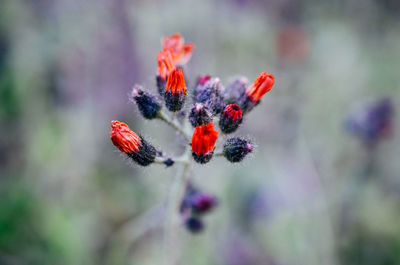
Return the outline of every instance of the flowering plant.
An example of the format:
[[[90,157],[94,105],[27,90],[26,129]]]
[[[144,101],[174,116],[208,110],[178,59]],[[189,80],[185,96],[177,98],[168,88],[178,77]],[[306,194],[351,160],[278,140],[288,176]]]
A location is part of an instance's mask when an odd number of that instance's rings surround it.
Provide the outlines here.
[[[264,94],[270,91],[274,83],[274,76],[263,71],[249,87],[245,78],[240,78],[224,88],[219,78],[206,75],[200,76],[192,89],[187,89],[184,72],[182,67],[190,58],[194,48],[194,44],[186,44],[179,33],[162,39],[162,49],[157,56],[158,68],[156,78],[157,89],[165,104],[165,108],[171,113],[166,112],[158,98],[138,85],[133,87],[130,97],[137,105],[140,112],[145,119],[154,120],[162,120],[173,128],[185,139],[185,151],[179,156],[169,157],[130,129],[127,124],[117,121],[111,121],[111,139],[114,145],[136,163],[142,166],[147,166],[151,164],[163,164],[170,167],[181,163],[182,169],[176,178],[176,186],[171,192],[169,205],[170,219],[168,223],[170,227],[175,225],[179,219],[183,220],[190,232],[200,232],[203,227],[201,216],[213,208],[217,201],[215,197],[200,191],[188,180],[192,162],[207,164],[214,156],[224,156],[229,162],[236,163],[242,161],[254,148],[253,143],[247,139],[238,137],[231,137],[224,141],[225,136],[234,132],[238,129],[244,118],[260,101]],[[189,99],[189,92],[191,96],[191,107],[186,112],[185,105]],[[213,123],[213,119],[219,119],[218,124],[219,130]],[[218,139],[221,143],[221,149],[216,148]],[[179,212],[181,218],[173,218]]]

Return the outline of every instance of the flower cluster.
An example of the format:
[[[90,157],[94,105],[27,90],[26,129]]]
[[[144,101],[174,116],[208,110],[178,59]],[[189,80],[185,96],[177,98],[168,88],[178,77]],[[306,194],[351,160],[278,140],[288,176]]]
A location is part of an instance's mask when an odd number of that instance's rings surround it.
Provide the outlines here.
[[[254,148],[253,142],[240,137],[232,137],[225,140],[224,136],[236,132],[242,123],[245,117],[260,101],[263,96],[272,89],[275,81],[273,75],[263,72],[248,86],[246,78],[240,77],[225,88],[219,78],[208,75],[200,76],[193,87],[187,87],[183,65],[187,63],[191,57],[195,45],[186,43],[179,33],[162,39],[162,49],[157,56],[157,64],[156,85],[160,98],[138,85],[133,86],[130,96],[130,100],[136,103],[140,112],[145,119],[164,121],[182,135],[186,142],[186,150],[184,154],[178,157],[168,157],[130,129],[125,123],[117,121],[111,121],[111,140],[116,147],[139,165],[144,166],[154,163],[164,164],[168,167],[180,162],[188,166],[192,161],[202,164],[207,164],[214,156],[222,156],[232,163],[241,162]],[[201,196],[192,189],[187,189],[186,195],[190,194],[191,205],[190,210],[190,217],[185,219],[186,226],[192,231],[201,230],[202,224],[197,215],[210,203],[211,197]],[[194,198],[200,206],[196,208],[193,203]],[[185,125],[189,122],[193,127]],[[163,105],[170,112],[165,111]]]
[[[180,208],[180,212],[183,216],[185,225],[190,232],[195,233],[201,232],[203,230],[204,226],[202,219],[203,216],[211,211],[217,204],[217,199],[212,195],[199,190],[193,186],[194,185],[189,184],[186,189],[185,194],[181,203]]]

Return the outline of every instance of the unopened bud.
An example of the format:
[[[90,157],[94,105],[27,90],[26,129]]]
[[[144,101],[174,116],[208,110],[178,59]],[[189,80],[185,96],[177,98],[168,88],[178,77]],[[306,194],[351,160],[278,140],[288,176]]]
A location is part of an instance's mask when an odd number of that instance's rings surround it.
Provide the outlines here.
[[[193,127],[196,127],[201,125],[205,125],[211,122],[212,120],[212,115],[208,108],[204,104],[200,103],[196,103],[192,109],[191,110],[189,116],[189,120]]]
[[[233,132],[238,128],[242,121],[242,113],[241,109],[238,105],[234,104],[229,104],[231,105],[227,105],[221,115],[220,119],[219,124],[221,131],[227,134]]]
[[[248,153],[252,152],[254,148],[253,144],[249,141],[241,138],[235,137],[236,138],[232,138],[228,139],[224,145],[223,151],[223,155],[227,158],[227,160],[233,163],[242,161]]]
[[[132,90],[131,97],[136,103],[138,106],[139,110],[145,119],[152,119],[156,118],[161,108],[161,105],[159,104],[154,96],[142,90],[143,89],[139,86],[135,86]]]

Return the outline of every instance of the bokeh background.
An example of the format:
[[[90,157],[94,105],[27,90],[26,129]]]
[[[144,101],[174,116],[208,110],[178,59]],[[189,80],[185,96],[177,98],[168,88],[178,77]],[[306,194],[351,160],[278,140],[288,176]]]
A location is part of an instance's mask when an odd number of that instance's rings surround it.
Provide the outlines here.
[[[274,88],[246,118],[237,134],[252,138],[257,143],[257,151],[241,165],[232,165],[220,157],[204,166],[195,166],[191,180],[200,188],[219,197],[219,207],[205,218],[206,228],[200,235],[193,235],[182,228],[181,264],[237,265],[400,264],[400,155],[399,116],[388,117],[390,133],[376,132],[368,141],[350,129],[349,123],[358,123],[378,100],[386,98],[395,112],[400,100],[400,2],[396,0],[342,0],[328,1],[306,0],[221,0],[217,1],[105,0],[1,0],[0,5],[0,264],[12,265],[113,264],[164,264],[162,220],[150,211],[166,200],[174,169],[156,165],[144,169],[133,165],[121,156],[109,139],[109,121],[115,119],[127,122],[132,129],[143,134],[156,146],[171,154],[179,151],[176,134],[161,122],[144,121],[127,96],[133,84],[138,82],[155,93],[156,54],[160,49],[160,38],[178,32],[196,45],[192,59],[184,68],[191,87],[200,73],[218,76],[226,85],[242,74],[252,82],[261,71],[272,72],[277,80]]]

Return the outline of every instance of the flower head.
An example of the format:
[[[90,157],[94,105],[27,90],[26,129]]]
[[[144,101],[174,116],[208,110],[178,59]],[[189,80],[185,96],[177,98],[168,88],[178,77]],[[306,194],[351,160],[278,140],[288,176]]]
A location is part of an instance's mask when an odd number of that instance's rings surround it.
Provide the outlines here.
[[[218,202],[217,198],[211,194],[205,192],[195,187],[189,182],[186,188],[184,196],[180,206],[180,211],[182,214],[201,215],[208,213],[217,206]]]
[[[128,154],[138,151],[141,144],[141,140],[139,136],[130,129],[125,123],[113,120],[112,122],[111,120],[111,126],[110,126],[112,131],[110,135],[111,139],[111,140],[116,147],[122,152]]]
[[[223,110],[224,106],[223,91],[223,87],[219,78],[210,78],[202,85],[198,84],[195,89],[194,94],[194,98],[195,102],[199,102],[203,103],[215,114],[219,113]]]
[[[196,162],[202,163],[206,163],[212,158],[213,152],[218,136],[218,132],[214,128],[213,123],[208,123],[207,125],[203,125],[196,127],[192,137],[192,141],[191,145],[192,145],[193,156]]]
[[[199,192],[199,193],[192,195],[191,202],[191,206],[193,211],[198,214],[202,214],[206,213],[210,211],[216,206],[217,202],[216,198],[213,196],[209,194]]]
[[[143,90],[140,86],[136,85],[137,86],[134,86],[131,93],[131,97],[133,101],[135,101],[138,106],[139,110],[144,118],[148,119],[152,119],[156,118],[161,108],[161,105],[159,104],[154,96],[144,91]]]
[[[173,94],[184,94],[186,93],[186,89],[184,73],[182,69],[176,69],[172,71],[171,71],[169,75],[168,74],[168,79],[166,87],[166,91],[168,92],[169,91]]]
[[[247,88],[246,93],[247,97],[253,102],[258,102],[262,97],[265,94],[271,90],[273,85],[274,85],[274,77],[273,75],[262,72],[253,83],[252,85]]]
[[[168,78],[166,86],[166,90],[164,96],[166,103],[166,107],[171,111],[177,111],[181,110],[184,104],[186,96],[186,89],[184,73],[182,69],[174,69],[168,76]]]
[[[242,121],[242,111],[240,107],[238,105],[234,104],[230,104],[225,107],[225,108],[221,115],[219,125],[223,133],[231,133],[235,131],[239,126]]]
[[[149,165],[154,161],[156,154],[156,149],[150,144],[131,130],[125,123],[113,120],[111,123],[111,131],[110,137],[114,145],[122,152],[126,154],[136,162],[140,165],[145,166]]]
[[[189,113],[189,120],[194,128],[195,127],[202,125],[205,125],[211,122],[212,120],[212,116],[207,106],[206,106],[202,103],[196,103]]]
[[[162,51],[158,53],[157,58],[158,67],[157,76],[161,79],[165,81],[166,80],[168,75],[171,71],[175,69],[174,61],[172,52],[168,49],[163,49]]]
[[[162,39],[162,45],[163,49],[167,49],[171,51],[173,56],[174,62],[176,66],[180,66],[188,62],[191,57],[193,49],[194,49],[194,45],[190,43],[185,44],[183,37],[178,33],[173,34],[173,35],[166,37]]]
[[[240,76],[225,88],[224,93],[225,104],[232,104],[232,103],[236,104],[240,104],[241,101],[244,97],[246,89],[248,86],[248,80],[245,76]]]
[[[254,145],[249,141],[241,138],[235,137],[236,138],[232,138],[228,139],[224,145],[223,153],[227,160],[233,163],[242,161],[248,153],[252,152],[254,148]]]

